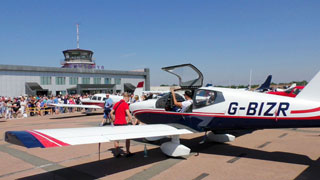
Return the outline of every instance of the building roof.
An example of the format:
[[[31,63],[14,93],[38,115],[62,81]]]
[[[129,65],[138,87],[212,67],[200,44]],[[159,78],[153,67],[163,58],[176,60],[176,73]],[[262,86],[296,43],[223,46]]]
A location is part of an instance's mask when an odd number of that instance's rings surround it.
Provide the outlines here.
[[[145,76],[149,75],[149,69],[145,69],[145,72],[128,71],[114,70],[107,70],[95,69],[75,68],[68,68],[48,67],[34,66],[14,65],[0,65],[0,71],[17,71],[46,72],[50,72],[67,73],[71,73],[90,74],[99,74],[118,75],[126,75],[141,76]]]
[[[64,50],[63,53],[70,51],[82,51],[94,53],[92,52],[94,51],[82,49],[66,49],[68,50]]]

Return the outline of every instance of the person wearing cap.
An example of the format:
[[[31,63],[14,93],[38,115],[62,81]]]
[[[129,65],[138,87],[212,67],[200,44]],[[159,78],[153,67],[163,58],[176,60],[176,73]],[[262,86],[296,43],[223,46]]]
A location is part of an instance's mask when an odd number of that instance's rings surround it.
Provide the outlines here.
[[[193,102],[192,97],[192,92],[188,90],[186,90],[184,94],[185,99],[186,100],[182,102],[178,102],[175,95],[174,90],[175,89],[171,89],[171,93],[173,98],[174,105],[178,107],[179,108],[181,108],[180,112],[182,112],[182,113],[187,111],[190,106],[192,106]]]

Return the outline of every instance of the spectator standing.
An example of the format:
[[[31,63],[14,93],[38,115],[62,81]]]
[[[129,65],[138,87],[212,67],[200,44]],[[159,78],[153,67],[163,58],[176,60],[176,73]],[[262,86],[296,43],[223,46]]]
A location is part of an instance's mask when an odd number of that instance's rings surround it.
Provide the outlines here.
[[[67,96],[63,96],[63,97],[62,101],[63,99],[63,104],[68,104],[68,101]],[[63,108],[64,113],[66,113],[67,109],[68,108]]]
[[[21,108],[20,106],[20,111],[22,115],[22,117],[26,117],[25,110],[27,106],[27,102],[25,98],[23,97],[21,97],[20,104]]]
[[[47,106],[46,101],[47,103],[46,99],[42,99],[40,103],[40,112],[41,116],[46,114],[46,110],[45,112]],[[43,111],[45,113],[42,114]],[[42,109],[42,112],[41,111]]]
[[[47,106],[46,110],[51,110],[49,111],[52,115],[53,114],[55,107],[54,107],[50,104],[53,104],[53,97],[49,97],[46,104],[47,104]]]
[[[58,104],[59,102],[59,100],[57,96],[53,99],[53,104]],[[55,114],[59,114],[59,107],[55,107],[54,110],[55,108]]]
[[[127,125],[126,115],[127,115],[129,120],[134,124],[136,123],[132,122],[132,117],[129,110],[129,106],[127,103],[129,100],[129,96],[126,92],[125,94],[124,92],[123,99],[116,103],[110,113],[111,115],[114,126],[118,126]],[[126,141],[126,157],[130,157],[130,156],[134,155],[134,154],[130,152],[130,141],[128,138]],[[119,148],[119,141],[114,141],[115,153],[115,157],[121,157],[121,156]]]
[[[19,112],[20,107],[20,103],[17,98],[15,98],[13,103],[12,104],[12,108],[13,116],[14,118],[18,118],[19,114],[20,110]]]
[[[106,123],[110,123],[110,113],[112,109],[113,105],[113,100],[111,99],[109,94],[106,94],[106,98],[104,106],[104,116],[102,122],[101,121],[100,126],[102,126]]]
[[[5,118],[8,119],[12,119],[12,103],[10,97],[6,103],[6,113]]]
[[[3,102],[2,98],[0,98],[0,117],[2,118],[3,117],[3,113],[4,101]]]
[[[80,106],[81,102],[79,95],[76,99],[76,101],[75,101],[78,106],[79,104]],[[81,108],[77,108],[77,111],[80,112],[81,110]]]
[[[41,116],[42,115],[41,112],[41,100],[40,99],[36,101],[36,104],[37,114]]]
[[[68,102],[69,102],[70,105],[75,105],[76,104],[72,97],[70,97]],[[71,108],[70,106],[69,111],[70,112],[74,112],[74,108]]]

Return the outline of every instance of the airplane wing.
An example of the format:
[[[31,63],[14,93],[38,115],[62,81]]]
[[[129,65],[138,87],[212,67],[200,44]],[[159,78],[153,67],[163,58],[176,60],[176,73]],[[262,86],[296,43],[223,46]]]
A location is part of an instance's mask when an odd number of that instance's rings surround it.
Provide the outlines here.
[[[156,124],[154,125],[143,125],[113,126],[96,127],[74,128],[50,129],[37,130],[19,131],[9,131],[5,132],[5,141],[14,144],[30,148],[42,147],[41,148],[57,147],[86,144],[98,143],[114,141],[116,140],[133,139],[148,137],[166,136],[173,135],[177,135],[193,133],[191,131],[184,129],[177,129],[168,125]]]
[[[95,105],[84,105],[70,104],[48,104],[50,105],[58,107],[63,107],[78,108],[86,108],[99,109],[103,109],[99,106]]]

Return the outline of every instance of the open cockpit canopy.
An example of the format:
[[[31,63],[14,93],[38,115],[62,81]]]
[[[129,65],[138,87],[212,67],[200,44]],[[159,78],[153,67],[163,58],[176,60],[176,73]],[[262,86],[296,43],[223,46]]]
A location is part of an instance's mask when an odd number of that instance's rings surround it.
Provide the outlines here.
[[[171,66],[167,67],[163,67],[162,70],[166,71],[178,77],[179,81],[179,86],[183,89],[196,89],[203,86],[203,76],[201,72],[194,66],[191,64],[183,64],[181,65]]]

